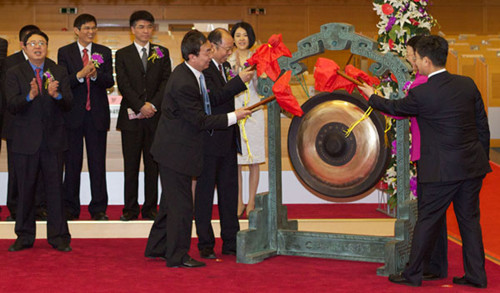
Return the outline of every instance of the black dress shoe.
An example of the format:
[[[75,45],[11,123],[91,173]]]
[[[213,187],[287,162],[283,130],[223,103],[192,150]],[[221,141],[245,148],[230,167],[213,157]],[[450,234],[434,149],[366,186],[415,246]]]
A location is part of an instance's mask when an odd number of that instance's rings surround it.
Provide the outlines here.
[[[16,220],[16,216],[11,214],[12,215],[10,215],[6,217],[6,221],[15,221]]]
[[[17,240],[9,247],[8,251],[10,252],[14,252],[19,251],[26,249],[34,247],[33,246],[33,244],[30,245],[26,244],[22,244],[22,242]]]
[[[424,273],[422,279],[422,280],[426,281],[439,280],[445,278],[438,275],[431,273]]]
[[[64,252],[68,252],[72,251],[72,249],[70,245],[68,244],[61,244],[54,248],[57,249],[59,251]]]
[[[210,259],[216,259],[216,256],[214,252],[213,248],[209,248],[207,247],[200,250],[200,256],[201,258]]]
[[[234,255],[234,256],[236,255],[236,251],[234,250],[222,250],[222,254],[227,255]]]
[[[465,279],[465,276],[461,277],[453,277],[453,282],[454,284],[471,286],[477,288],[487,288],[487,285],[485,284],[479,284],[473,283]]]
[[[191,268],[202,267],[206,265],[204,262],[201,262],[191,258],[189,258],[189,259],[180,264],[179,268],[180,267]]]
[[[124,213],[120,216],[120,220],[124,221],[128,221],[138,219],[138,216],[136,215],[131,214],[131,213],[126,212]]]
[[[109,220],[109,218],[106,214],[105,212],[100,212],[96,213],[96,214],[92,216],[92,220],[103,221]]]
[[[155,219],[157,215],[157,211],[152,210],[154,211],[148,213],[144,213],[142,214],[142,218],[146,220],[155,220]]]
[[[394,283],[399,284],[416,287],[420,286],[420,284],[416,284],[412,283],[408,280],[401,274],[391,274],[388,279],[389,279],[389,281]]]

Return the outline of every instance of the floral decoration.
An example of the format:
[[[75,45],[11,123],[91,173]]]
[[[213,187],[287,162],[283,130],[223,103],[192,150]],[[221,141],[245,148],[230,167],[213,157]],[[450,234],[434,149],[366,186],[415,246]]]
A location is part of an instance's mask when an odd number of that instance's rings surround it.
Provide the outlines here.
[[[52,73],[51,74],[50,69],[47,69],[47,71],[45,71],[43,75],[45,79],[44,86],[45,90],[46,88],[47,90],[49,83],[50,82],[54,79]]]
[[[377,25],[378,31],[378,36],[379,50],[384,53],[393,52],[397,53],[401,58],[406,56],[406,41],[415,35],[428,34],[433,26],[437,25],[437,21],[426,11],[429,4],[429,0],[374,0],[374,9],[381,19]],[[390,196],[388,203],[393,208],[397,202],[397,188],[396,133],[394,119],[387,119],[389,130],[387,135],[392,147],[391,161],[385,175],[383,176],[382,181],[387,184],[387,192]],[[381,78],[381,83],[377,89],[381,91],[387,99],[390,95],[398,90],[398,85],[396,80],[392,74]],[[415,198],[417,193],[416,163],[410,161],[410,189],[412,197]],[[405,92],[409,90],[411,82],[407,82],[404,86]]]
[[[104,63],[103,55],[99,53],[93,53],[91,56],[91,60],[96,68],[99,68],[100,65]]]
[[[152,53],[150,57],[147,59],[148,61],[151,60],[153,64],[156,61],[154,60],[160,59],[164,57],[164,53],[162,51],[158,46],[154,46],[152,49]]]

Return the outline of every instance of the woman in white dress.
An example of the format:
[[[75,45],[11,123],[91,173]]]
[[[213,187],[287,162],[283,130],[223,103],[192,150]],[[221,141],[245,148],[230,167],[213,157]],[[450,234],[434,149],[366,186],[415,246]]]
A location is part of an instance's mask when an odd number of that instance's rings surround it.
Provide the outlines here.
[[[238,180],[239,184],[238,215],[240,218],[246,210],[247,216],[255,207],[255,197],[258,187],[260,170],[259,165],[265,162],[265,134],[264,113],[262,109],[253,112],[251,116],[238,122],[240,127],[242,154],[238,154]],[[245,22],[241,22],[234,25],[231,31],[231,35],[233,36],[236,48],[232,55],[227,59],[231,65],[232,69],[231,75],[235,76],[242,69],[248,66],[246,60],[251,57],[254,52],[250,50],[255,42],[255,34],[251,25]],[[257,75],[247,84],[247,90],[235,97],[235,108],[252,105],[260,101],[260,97],[257,93]],[[243,202],[242,193],[242,165],[248,165],[249,169],[249,199],[246,208]]]

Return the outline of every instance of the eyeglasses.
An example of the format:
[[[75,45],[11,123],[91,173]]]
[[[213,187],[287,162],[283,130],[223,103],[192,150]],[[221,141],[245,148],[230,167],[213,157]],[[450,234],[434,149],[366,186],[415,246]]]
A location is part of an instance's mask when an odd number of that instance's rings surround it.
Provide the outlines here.
[[[98,29],[98,28],[94,26],[95,27],[83,26],[82,26],[80,30],[83,31],[97,31]]]
[[[38,45],[38,46],[42,47],[47,45],[47,42],[43,41],[31,41],[26,43],[26,46],[29,46],[34,47]]]
[[[223,47],[216,44],[217,49],[218,48],[221,48],[227,52],[228,52],[228,53],[232,51],[233,47]]]

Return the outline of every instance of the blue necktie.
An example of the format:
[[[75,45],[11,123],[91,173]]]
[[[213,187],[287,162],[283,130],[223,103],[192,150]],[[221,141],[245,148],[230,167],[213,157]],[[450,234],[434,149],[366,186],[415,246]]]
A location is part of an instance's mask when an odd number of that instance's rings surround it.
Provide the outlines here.
[[[206,88],[204,76],[202,73],[199,78],[200,80],[200,84],[201,92],[203,96],[204,108],[205,112],[207,115],[211,115],[211,108],[209,96]],[[207,130],[211,137],[213,134],[213,129],[211,130]]]
[[[205,82],[204,76],[202,73],[199,78],[200,80],[200,84],[201,92],[203,96],[204,108],[205,112],[207,115],[211,115],[211,109],[209,97],[206,87]]]

